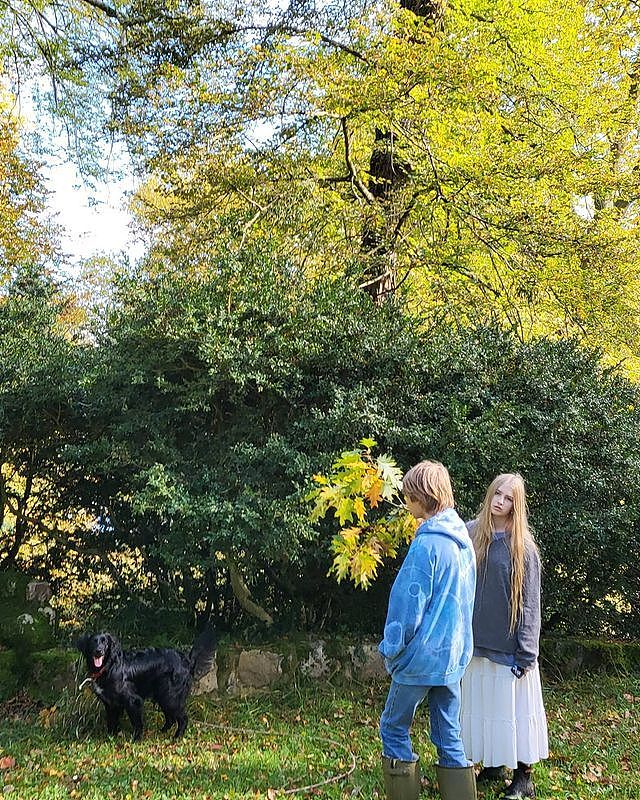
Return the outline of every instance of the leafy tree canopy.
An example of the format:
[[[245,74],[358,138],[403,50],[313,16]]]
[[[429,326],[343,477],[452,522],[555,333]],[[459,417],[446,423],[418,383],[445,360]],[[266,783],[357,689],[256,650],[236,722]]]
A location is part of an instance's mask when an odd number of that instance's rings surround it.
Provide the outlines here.
[[[415,307],[445,319],[506,322],[523,339],[538,333],[577,334],[602,345],[615,359],[637,352],[638,223],[636,7],[632,4],[569,3],[541,0],[518,3],[466,1],[447,8],[442,27],[395,5],[324,5],[320,10],[279,11],[265,21],[251,5],[236,17],[218,7],[215,21],[201,7],[196,37],[181,37],[188,29],[175,24],[170,48],[161,49],[155,34],[135,39],[136,51],[122,54],[127,65],[116,115],[155,175],[140,196],[139,210],[158,235],[158,251],[203,268],[213,248],[244,247],[248,241],[266,241],[313,273],[328,271],[366,287],[370,274],[393,273]],[[386,175],[376,162],[386,158]]]
[[[292,265],[249,252],[221,260],[204,276],[167,272],[125,277],[104,318],[97,321],[95,350],[85,383],[86,435],[71,451],[86,475],[73,502],[94,512],[101,524],[87,534],[87,544],[113,553],[135,554],[138,573],[176,602],[201,610],[215,608],[230,619],[238,593],[283,625],[316,625],[322,618],[338,623],[343,608],[385,611],[388,563],[364,598],[344,581],[338,588],[326,574],[332,565],[353,579],[372,576],[372,552],[392,557],[406,532],[401,526],[384,541],[377,516],[360,507],[350,489],[360,481],[362,503],[369,502],[361,481],[374,479],[365,453],[351,453],[331,467],[346,443],[370,437],[404,469],[428,456],[449,466],[462,515],[472,517],[486,485],[499,472],[518,469],[528,478],[534,526],[544,554],[546,624],[558,629],[623,631],[636,618],[629,602],[630,580],[626,555],[636,537],[640,491],[637,446],[638,394],[628,382],[602,368],[598,356],[571,343],[535,339],[529,345],[496,330],[463,333],[448,326],[433,326],[426,332],[392,303],[377,308],[342,281],[310,281]],[[331,473],[331,494],[318,517],[333,503],[338,512],[311,525],[303,498],[311,488],[311,475]],[[342,521],[360,532],[340,550],[331,547]],[[393,477],[392,464],[385,458],[374,468]],[[356,558],[369,559],[363,572]]]
[[[151,177],[137,207],[156,237],[157,253],[198,269],[209,267],[211,254],[262,241],[309,272],[339,275],[376,295],[402,287],[413,306],[446,320],[507,323],[522,340],[537,333],[576,334],[603,346],[611,359],[634,357],[638,343],[638,68],[636,35],[640,11],[629,1],[467,0],[454,4],[359,2],[265,8],[263,3],[205,3],[200,0],[133,1],[59,0],[51,3],[11,0],[0,14],[6,32],[5,63],[42,64],[52,79],[57,107],[67,119],[94,132],[100,123],[123,136]],[[80,137],[85,146],[96,140],[90,135]]]
[[[81,385],[84,353],[78,341],[77,315],[72,298],[63,294],[40,268],[24,267],[18,269],[0,295],[0,525],[2,532],[0,543],[0,569],[18,563],[21,547],[29,551],[32,570],[37,571],[45,560],[48,569],[59,560],[61,551],[67,553],[67,536],[74,532],[78,511],[71,498],[77,481],[82,481],[82,468],[66,459],[67,450],[81,435]]]
[[[0,88],[0,284],[7,283],[17,268],[43,262],[54,254],[54,243],[53,232],[41,216],[45,203],[45,194],[37,164],[25,158],[20,149],[20,129],[13,100],[8,92]]]

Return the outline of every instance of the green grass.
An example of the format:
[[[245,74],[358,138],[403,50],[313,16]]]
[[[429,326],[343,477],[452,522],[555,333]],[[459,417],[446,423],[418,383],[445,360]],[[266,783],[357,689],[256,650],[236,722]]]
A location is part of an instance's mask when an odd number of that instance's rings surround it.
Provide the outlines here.
[[[244,698],[193,698],[190,702],[191,722],[184,740],[176,744],[159,732],[160,718],[148,705],[148,731],[142,743],[131,743],[129,729],[112,740],[105,736],[100,710],[93,696],[63,696],[54,710],[25,709],[10,703],[0,710],[0,773],[4,786],[4,797],[13,800],[60,800],[64,798],[131,800],[230,800],[302,796],[297,790],[349,772],[348,777],[307,790],[309,796],[327,798],[383,798],[379,764],[378,719],[386,695],[386,686],[337,688],[326,685],[305,685]],[[640,796],[640,677],[584,677],[580,681],[545,687],[545,700],[549,719],[551,758],[534,769],[539,798],[635,800]],[[414,748],[421,753],[427,780],[422,799],[437,798],[433,769],[434,751],[429,741],[425,709],[419,712],[413,731]],[[500,787],[480,788],[479,796],[487,800],[498,798]]]

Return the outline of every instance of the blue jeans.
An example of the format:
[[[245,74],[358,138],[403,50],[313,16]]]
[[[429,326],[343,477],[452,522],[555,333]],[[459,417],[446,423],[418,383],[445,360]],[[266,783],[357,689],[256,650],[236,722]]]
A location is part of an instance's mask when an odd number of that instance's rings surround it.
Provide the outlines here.
[[[460,716],[461,696],[460,683],[443,686],[419,686],[399,684],[392,680],[385,707],[380,720],[380,732],[384,756],[405,761],[414,761],[419,758],[413,751],[409,733],[417,708],[426,696],[428,700],[430,719],[430,738],[437,750],[439,766],[447,767],[466,767],[470,764],[465,755],[460,733]]]

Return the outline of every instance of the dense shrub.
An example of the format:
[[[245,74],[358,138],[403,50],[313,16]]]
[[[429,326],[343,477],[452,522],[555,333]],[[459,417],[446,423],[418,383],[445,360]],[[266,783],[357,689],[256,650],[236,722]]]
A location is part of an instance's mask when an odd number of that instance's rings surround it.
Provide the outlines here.
[[[432,354],[437,354],[430,369],[430,391],[418,400],[415,415],[429,421],[423,434],[434,452],[450,467],[463,512],[473,514],[490,479],[500,471],[521,471],[527,480],[532,522],[540,542],[545,568],[544,587],[545,627],[579,633],[638,633],[638,611],[630,592],[637,591],[630,554],[636,550],[640,474],[637,448],[639,413],[637,389],[600,362],[598,355],[571,342],[542,339],[525,344],[497,331],[443,333],[431,339]],[[420,451],[409,445],[409,461],[420,456]],[[388,443],[397,453],[407,439]]]
[[[629,555],[635,545],[640,497],[637,445],[639,414],[636,388],[573,342],[540,340],[525,344],[498,330],[469,331],[422,326],[398,306],[374,307],[367,298],[338,283],[305,283],[286,267],[246,256],[241,263],[218,263],[208,276],[197,279],[171,274],[125,279],[96,337],[95,364],[87,379],[87,443],[68,452],[86,471],[79,501],[102,520],[90,536],[98,548],[135,554],[139,579],[159,604],[218,612],[231,623],[238,609],[230,589],[227,568],[230,558],[243,570],[255,601],[272,611],[280,625],[291,627],[342,627],[380,631],[393,564],[367,594],[327,578],[331,521],[316,531],[309,524],[301,497],[313,472],[326,469],[337,453],[370,435],[405,468],[425,456],[440,459],[450,467],[461,513],[471,517],[490,479],[499,471],[520,470],[530,489],[531,517],[541,545],[545,566],[545,625],[550,629],[586,633],[630,634],[638,631],[637,605],[630,605]]]

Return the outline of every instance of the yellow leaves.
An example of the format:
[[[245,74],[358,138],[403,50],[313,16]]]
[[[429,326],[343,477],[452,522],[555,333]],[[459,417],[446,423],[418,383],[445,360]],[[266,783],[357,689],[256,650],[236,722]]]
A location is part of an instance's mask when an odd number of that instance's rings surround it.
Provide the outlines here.
[[[382,493],[383,484],[382,480],[378,477],[377,472],[370,471],[363,480],[362,485],[365,497],[369,502],[371,508],[375,508],[379,503]]]
[[[336,508],[335,514],[338,518],[340,525],[344,525],[345,522],[353,520],[353,508],[354,506],[353,501],[344,497],[340,499]]]
[[[364,502],[361,497],[356,497],[353,503],[353,510],[359,522],[362,524],[365,522],[366,514],[366,510]]]
[[[364,542],[362,538],[363,528],[354,527],[344,529],[335,537],[332,543],[332,548],[336,554],[329,574],[335,574],[339,583],[348,575],[356,586],[367,589],[372,579],[376,577],[378,567],[382,562],[379,542],[369,535]]]
[[[400,544],[411,541],[416,527],[415,520],[404,509],[400,499],[402,472],[389,455],[372,456],[371,450],[377,443],[371,439],[364,439],[360,441],[361,449],[343,452],[333,465],[333,470],[329,475],[317,474],[312,477],[316,487],[304,498],[313,504],[308,517],[315,523],[331,512],[341,528],[331,541],[334,558],[329,574],[333,574],[339,582],[347,578],[357,586],[366,590],[377,576],[377,572],[385,557],[395,557]]]
[[[38,715],[40,724],[45,728],[50,728],[54,724],[57,714],[57,708],[54,704],[54,706],[47,708],[41,710]]]
[[[362,529],[358,527],[352,527],[350,528],[344,528],[337,537],[333,540],[333,548],[336,552],[342,549],[341,544],[344,545],[344,549],[347,551],[354,549],[357,545],[360,533],[361,533]]]
[[[376,542],[370,540],[367,545],[356,552],[351,563],[351,575],[355,584],[366,590],[369,586],[372,579],[376,578],[378,566],[382,563],[382,559],[376,547]]]

